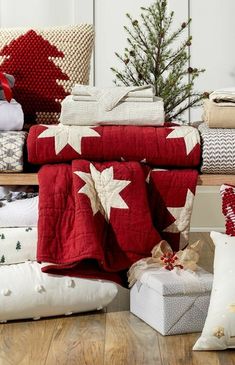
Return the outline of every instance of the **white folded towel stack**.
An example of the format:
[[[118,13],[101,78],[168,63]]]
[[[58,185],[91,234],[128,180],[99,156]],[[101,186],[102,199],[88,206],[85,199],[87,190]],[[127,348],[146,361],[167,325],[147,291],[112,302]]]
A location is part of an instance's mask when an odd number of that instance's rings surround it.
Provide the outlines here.
[[[75,85],[72,91],[72,95],[67,96],[63,101],[60,119],[60,123],[67,125],[125,125],[160,126],[164,124],[164,105],[162,99],[154,96],[155,92],[154,87],[150,85],[134,87],[117,87],[101,89],[94,87],[82,85]]]
[[[217,103],[221,106],[235,106],[235,87],[229,87],[231,88],[227,88],[219,89],[213,92],[209,95],[209,99]]]
[[[22,130],[24,122],[24,116],[22,108],[20,104],[13,99],[9,102],[5,100],[0,100],[0,130],[3,131],[15,131]]]

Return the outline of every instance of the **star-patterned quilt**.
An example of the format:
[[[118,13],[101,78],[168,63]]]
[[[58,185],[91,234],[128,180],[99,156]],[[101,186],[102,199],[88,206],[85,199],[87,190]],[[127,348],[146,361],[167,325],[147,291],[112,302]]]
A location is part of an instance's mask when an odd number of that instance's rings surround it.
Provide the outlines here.
[[[43,263],[43,272],[62,275],[96,278],[111,280],[124,284],[122,274],[135,262],[144,257],[151,256],[151,250],[163,238],[167,240],[175,250],[186,246],[197,178],[197,171],[192,169],[172,170],[151,168],[138,162],[93,162],[82,160],[73,160],[71,164],[44,165],[39,172],[40,191],[39,196],[39,212],[37,260]]]
[[[200,163],[200,138],[197,129],[191,126],[180,126],[170,125],[162,127],[115,126],[99,126],[95,127],[83,126],[68,126],[60,124],[48,126],[40,125],[31,127],[27,143],[29,163],[38,164],[65,162],[69,162],[75,159],[85,159],[93,161],[136,161],[160,167],[197,167]]]

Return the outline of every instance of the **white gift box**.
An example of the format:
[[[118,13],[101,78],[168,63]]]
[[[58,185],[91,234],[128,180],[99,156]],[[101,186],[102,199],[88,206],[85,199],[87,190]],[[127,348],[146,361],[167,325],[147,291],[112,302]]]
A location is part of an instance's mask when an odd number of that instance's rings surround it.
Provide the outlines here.
[[[137,281],[130,291],[130,311],[163,335],[167,335],[187,333],[198,332],[202,331],[208,310],[213,279],[213,275],[200,268],[195,272],[177,269],[170,271],[163,268],[152,269],[143,273],[139,281]]]

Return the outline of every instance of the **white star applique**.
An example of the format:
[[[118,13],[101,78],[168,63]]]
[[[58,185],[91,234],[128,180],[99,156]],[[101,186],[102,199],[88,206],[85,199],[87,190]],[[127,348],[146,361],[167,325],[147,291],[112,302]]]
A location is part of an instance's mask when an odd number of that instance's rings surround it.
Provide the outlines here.
[[[111,208],[126,209],[130,209],[126,203],[120,195],[120,193],[125,187],[131,183],[131,181],[114,179],[113,174],[113,167],[106,168],[101,172],[96,169],[94,165],[90,164],[90,173],[86,173],[81,171],[75,171],[74,173],[80,177],[86,184],[77,192],[87,195],[90,200],[92,210],[94,216],[99,210],[103,215],[108,222],[110,218]]]
[[[151,170],[150,171],[147,176],[146,181],[148,184],[150,181],[151,173],[155,171],[170,171],[166,169],[160,169],[162,168],[157,169],[159,168],[155,168]]]
[[[166,138],[168,139],[175,138],[184,138],[187,156],[199,142],[200,145],[200,138],[199,134],[195,128],[190,126],[178,126],[176,127],[172,127],[169,129],[172,129],[172,133],[171,131]]]
[[[70,145],[78,154],[81,154],[81,144],[82,138],[87,137],[100,137],[99,133],[93,129],[95,127],[85,126],[67,126],[61,124],[57,125],[47,126],[47,129],[40,134],[38,138],[54,137],[55,141],[55,153],[58,154],[66,145]]]
[[[190,223],[190,219],[193,205],[194,198],[194,194],[192,193],[190,189],[188,189],[185,203],[184,207],[167,207],[167,208],[170,213],[175,219],[175,221],[169,226],[165,229],[164,228],[164,232],[178,233],[182,233],[180,235],[180,248],[184,247],[184,245],[189,242],[187,242],[188,238],[188,233],[184,230],[186,230]]]

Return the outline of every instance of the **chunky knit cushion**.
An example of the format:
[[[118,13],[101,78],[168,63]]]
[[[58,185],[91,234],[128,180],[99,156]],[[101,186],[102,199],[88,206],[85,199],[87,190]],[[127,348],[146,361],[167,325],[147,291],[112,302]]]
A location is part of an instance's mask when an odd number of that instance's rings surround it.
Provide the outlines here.
[[[60,102],[70,93],[72,86],[76,83],[87,84],[89,80],[90,60],[92,51],[94,35],[92,25],[86,25],[36,29],[0,29],[0,71],[14,75],[16,81],[14,91],[14,97],[18,102],[22,104],[25,115],[25,123],[30,124],[40,123],[49,124],[53,124],[57,122],[60,111]]]
[[[220,191],[222,198],[222,210],[226,220],[226,234],[231,236],[235,236],[235,186],[226,184],[223,184],[220,189]]]

